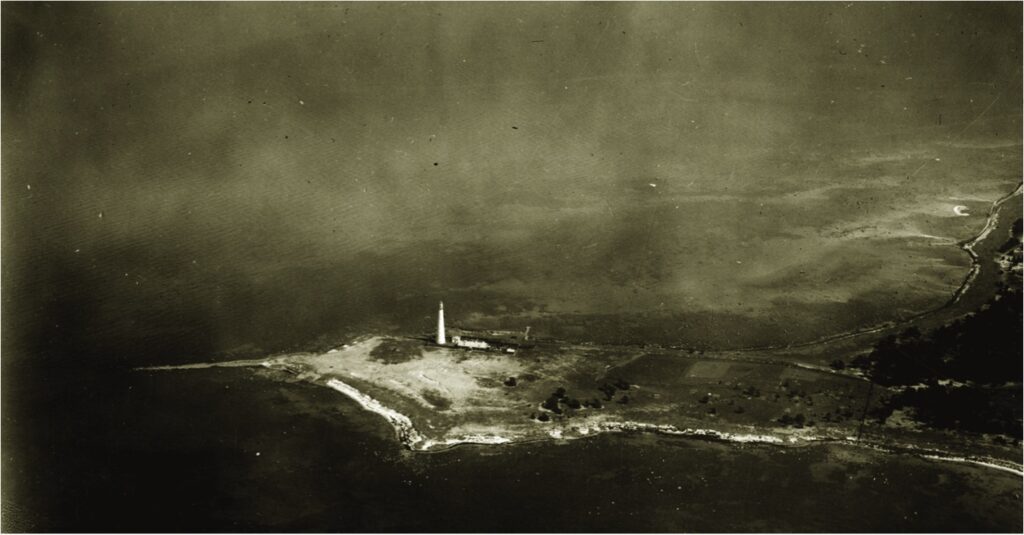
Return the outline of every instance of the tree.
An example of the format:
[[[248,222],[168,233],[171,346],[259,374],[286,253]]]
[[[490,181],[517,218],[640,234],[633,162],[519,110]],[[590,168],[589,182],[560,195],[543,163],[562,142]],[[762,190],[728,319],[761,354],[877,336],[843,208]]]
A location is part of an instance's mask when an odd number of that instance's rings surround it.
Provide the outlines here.
[[[561,414],[562,410],[559,406],[559,399],[553,395],[543,402],[541,406],[545,409],[557,414]]]

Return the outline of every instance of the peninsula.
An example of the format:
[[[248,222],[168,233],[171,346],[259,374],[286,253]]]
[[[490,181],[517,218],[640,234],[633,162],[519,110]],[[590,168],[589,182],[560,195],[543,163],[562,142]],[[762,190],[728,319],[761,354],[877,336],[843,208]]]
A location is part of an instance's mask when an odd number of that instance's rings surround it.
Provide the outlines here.
[[[367,335],[325,352],[297,353],[252,360],[146,368],[152,370],[233,366],[254,367],[273,380],[310,382],[336,390],[388,421],[403,445],[414,451],[429,451],[465,443],[492,444],[538,440],[569,440],[606,432],[654,432],[736,442],[796,446],[827,442],[848,444],[950,460],[974,462],[1020,474],[1019,438],[1005,433],[965,433],[914,422],[912,411],[891,401],[916,388],[879,380],[870,359],[879,354],[879,340],[908,329],[933,329],[975,313],[964,309],[991,297],[991,285],[979,288],[978,281],[999,282],[1011,298],[1020,299],[1020,205],[1006,200],[1019,197],[1020,188],[994,204],[981,235],[960,245],[975,261],[965,281],[945,307],[917,315],[904,323],[878,326],[798,346],[717,352],[658,346],[577,344],[518,333],[446,329],[443,304],[438,307],[436,332],[415,336]]]

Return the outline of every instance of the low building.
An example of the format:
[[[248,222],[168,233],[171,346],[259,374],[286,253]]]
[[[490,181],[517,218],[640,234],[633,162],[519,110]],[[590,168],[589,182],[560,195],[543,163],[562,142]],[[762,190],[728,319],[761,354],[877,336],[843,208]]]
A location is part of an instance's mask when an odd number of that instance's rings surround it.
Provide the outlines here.
[[[488,349],[491,347],[486,341],[469,338],[464,338],[457,335],[452,337],[452,342],[455,346],[464,348],[475,349]]]

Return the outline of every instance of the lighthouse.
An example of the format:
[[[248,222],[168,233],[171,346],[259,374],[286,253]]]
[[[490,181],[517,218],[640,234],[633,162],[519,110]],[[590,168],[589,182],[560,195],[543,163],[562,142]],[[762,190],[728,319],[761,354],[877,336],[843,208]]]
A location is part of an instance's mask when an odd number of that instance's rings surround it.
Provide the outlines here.
[[[437,328],[436,343],[439,345],[445,345],[446,343],[444,315],[443,300],[439,304],[438,319]]]

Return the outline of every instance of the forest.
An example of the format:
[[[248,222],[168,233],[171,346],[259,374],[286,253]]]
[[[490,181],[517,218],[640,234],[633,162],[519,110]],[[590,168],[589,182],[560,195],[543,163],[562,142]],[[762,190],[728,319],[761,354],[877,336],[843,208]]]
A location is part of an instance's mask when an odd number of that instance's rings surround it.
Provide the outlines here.
[[[1001,248],[1004,277],[997,287],[994,297],[975,312],[927,332],[911,327],[898,334],[881,339],[871,353],[854,359],[852,366],[860,368],[876,383],[890,388],[892,392],[872,414],[882,422],[897,409],[910,413],[918,421],[939,428],[979,433],[994,433],[1021,438],[1022,400],[1021,392],[1022,366],[1022,293],[1019,267],[1021,263],[1021,219],[1014,223],[1011,237]]]

